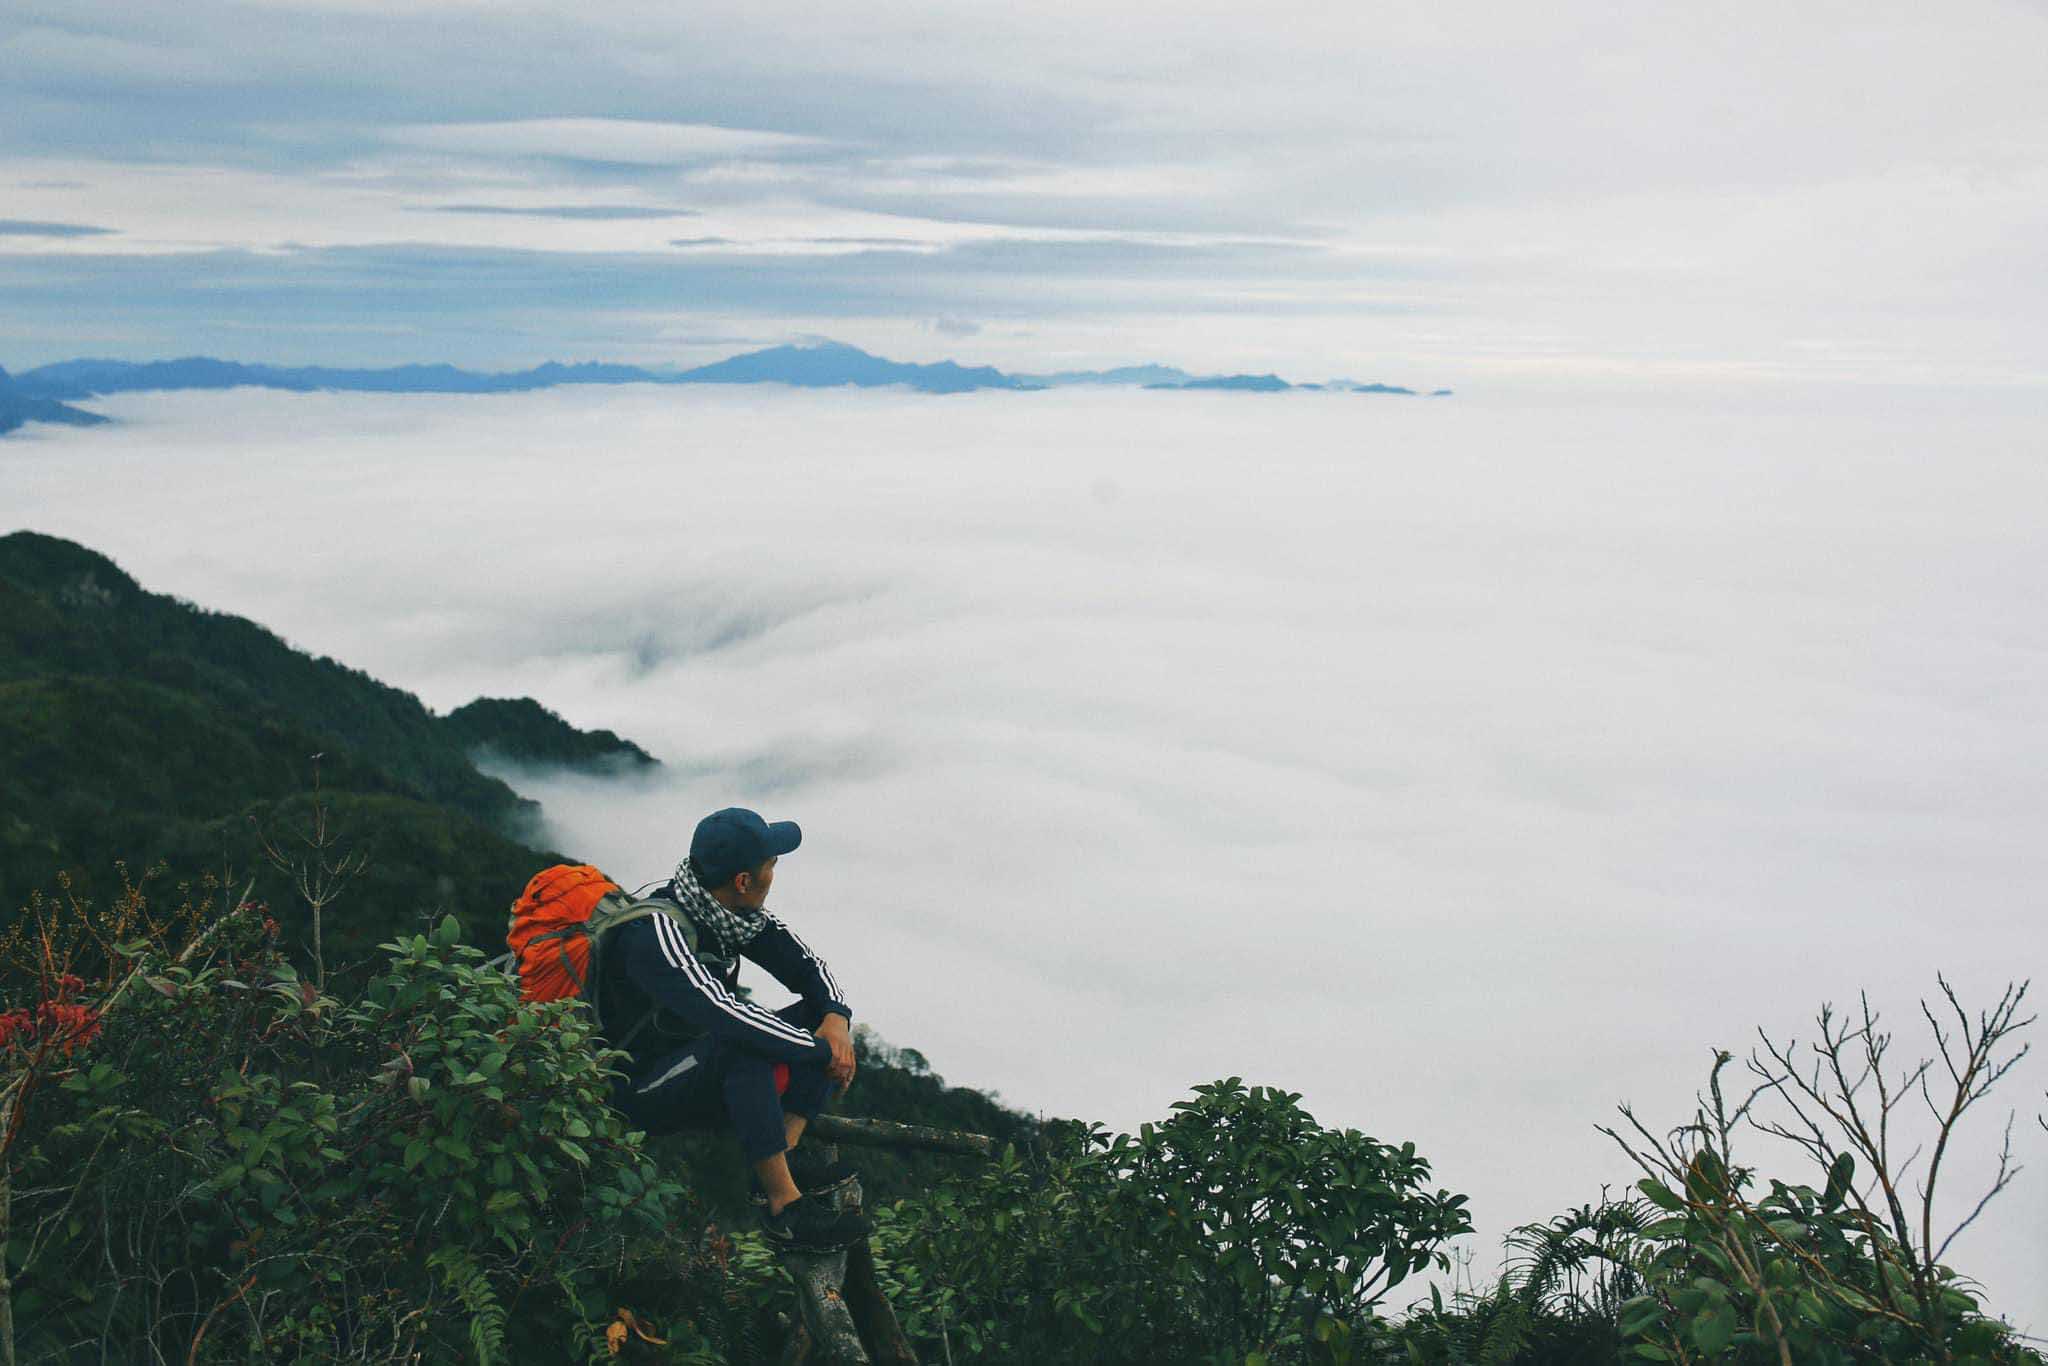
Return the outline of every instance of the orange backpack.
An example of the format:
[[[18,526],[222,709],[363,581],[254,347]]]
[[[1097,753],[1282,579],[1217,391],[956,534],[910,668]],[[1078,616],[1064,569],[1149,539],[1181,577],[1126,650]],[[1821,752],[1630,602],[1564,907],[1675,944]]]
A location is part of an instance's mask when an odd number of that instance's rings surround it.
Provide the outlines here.
[[[603,940],[610,931],[630,922],[655,915],[665,916],[680,928],[693,951],[697,941],[696,928],[676,905],[659,901],[634,901],[598,869],[588,865],[555,865],[536,874],[511,908],[506,939],[524,1002],[545,1002],[581,997],[595,1010]]]

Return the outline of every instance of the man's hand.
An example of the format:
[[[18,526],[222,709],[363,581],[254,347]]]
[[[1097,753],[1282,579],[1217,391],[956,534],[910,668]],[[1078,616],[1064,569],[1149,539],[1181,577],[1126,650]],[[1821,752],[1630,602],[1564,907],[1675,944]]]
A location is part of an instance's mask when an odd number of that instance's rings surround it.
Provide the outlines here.
[[[825,1069],[827,1076],[839,1085],[842,1091],[851,1085],[857,1066],[855,1055],[850,1041],[846,1017],[835,1013],[828,1013],[814,1034],[830,1045],[832,1057]]]

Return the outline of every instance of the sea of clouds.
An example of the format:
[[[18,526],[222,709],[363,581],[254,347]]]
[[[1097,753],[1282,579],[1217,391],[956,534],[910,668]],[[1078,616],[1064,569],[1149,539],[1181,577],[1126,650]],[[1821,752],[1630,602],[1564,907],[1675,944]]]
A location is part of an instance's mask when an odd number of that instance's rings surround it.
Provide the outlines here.
[[[1868,991],[1917,1058],[1938,970],[1974,1005],[2048,965],[2048,616],[2048,421],[1881,404],[1605,408],[1318,395],[821,393],[631,389],[470,398],[248,393],[129,397],[103,405],[121,426],[11,437],[0,449],[0,524],[72,536],[112,556],[149,587],[244,615],[449,708],[478,695],[532,694],[579,725],[615,728],[666,761],[650,781],[519,780],[544,802],[558,845],[635,883],[664,875],[702,812],[737,802],[806,827],[772,902],[833,964],[863,1021],[1019,1107],[1135,1126],[1203,1080],[1233,1074],[1299,1091],[1320,1120],[1419,1144],[1445,1185],[1473,1196],[1483,1270],[1498,1232],[1621,1188],[1635,1173],[1594,1127],[1626,1099],[1656,1127],[1685,1120],[1714,1048],[1812,1032],[1812,1010]],[[2028,1060],[1975,1119],[1941,1203],[1958,1218],[1978,1195],[2009,1106],[2026,1171],[1952,1254],[2006,1312],[2048,1330],[2048,1136],[2035,1125],[2048,1070]],[[1797,1161],[1756,1139],[1751,1156],[1790,1177]]]

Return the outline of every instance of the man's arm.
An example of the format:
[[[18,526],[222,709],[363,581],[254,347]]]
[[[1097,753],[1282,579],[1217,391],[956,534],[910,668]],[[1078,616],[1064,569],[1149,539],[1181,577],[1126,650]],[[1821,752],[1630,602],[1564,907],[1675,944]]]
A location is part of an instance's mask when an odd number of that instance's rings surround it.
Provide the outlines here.
[[[822,958],[817,955],[778,918],[764,912],[765,926],[740,952],[765,969],[785,987],[824,1014],[836,1014],[850,1022],[851,1011],[836,980]]]
[[[764,912],[765,926],[741,952],[771,973],[784,987],[797,994],[820,1013],[821,1022],[815,1034],[829,1045],[832,1054],[826,1073],[843,1087],[851,1084],[857,1065],[848,1030],[851,1012],[839,986],[825,962],[779,919]]]
[[[723,1042],[783,1062],[825,1061],[837,1055],[830,1043],[748,1001],[736,997],[695,957],[681,931],[666,916],[656,915],[620,928],[617,950],[625,955],[627,974],[659,1007],[676,1015],[692,1028],[709,1032]]]

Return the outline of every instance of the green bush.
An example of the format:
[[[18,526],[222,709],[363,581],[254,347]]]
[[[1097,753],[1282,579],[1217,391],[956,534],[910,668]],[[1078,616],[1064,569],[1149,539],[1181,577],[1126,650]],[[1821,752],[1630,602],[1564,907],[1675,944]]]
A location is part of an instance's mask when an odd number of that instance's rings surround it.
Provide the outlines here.
[[[658,1172],[608,1103],[611,1075],[580,1007],[522,1007],[512,982],[459,942],[456,922],[387,946],[385,968],[353,1002],[324,997],[277,952],[275,927],[256,909],[235,911],[203,955],[180,965],[151,952],[91,1019],[96,1032],[62,1052],[27,1053],[20,1030],[9,1044],[22,1092],[21,1126],[8,1152],[13,1201],[7,1249],[20,1360],[124,1359],[322,1361],[419,1355],[427,1360],[557,1361],[601,1354],[613,1287],[650,1260],[677,1261],[671,1226],[688,1223],[682,1187]]]
[[[2002,1323],[1984,1314],[1972,1283],[1942,1261],[1948,1247],[2015,1175],[2010,1125],[1989,1187],[1944,1237],[1934,1197],[1960,1122],[2026,1051],[2016,1037],[2034,1022],[2019,1013],[2028,987],[2016,983],[1973,1019],[1945,980],[1938,979],[1947,1018],[1922,1002],[1938,1057],[1899,1067],[1888,1059],[1892,1038],[1866,999],[1856,1016],[1821,1008],[1815,1038],[1803,1051],[1765,1036],[1747,1066],[1759,1084],[1731,1098],[1722,1079],[1734,1056],[1719,1049],[1693,1120],[1659,1136],[1622,1106],[1630,1131],[1605,1130],[1644,1171],[1640,1192],[1666,1216],[1643,1229],[1638,1265],[1645,1292],[1619,1307],[1618,1326],[1635,1360],[1840,1365],[1867,1362],[1930,1362],[1968,1366],[2042,1362]],[[1765,1177],[1738,1156],[1737,1133],[1774,1137],[1813,1161],[1818,1186]]]
[[[1642,1289],[1643,1231],[1659,1211],[1642,1200],[1602,1202],[1576,1208],[1547,1222],[1520,1226],[1505,1237],[1509,1264],[1490,1290],[1454,1290],[1449,1296],[1432,1286],[1429,1300],[1397,1324],[1373,1323],[1367,1328],[1373,1355],[1359,1358],[1416,1366],[1579,1366],[1620,1361],[1623,1347],[1617,1327],[1621,1306]]]
[[[1430,1167],[1411,1145],[1388,1146],[1353,1130],[1324,1130],[1299,1105],[1299,1096],[1230,1079],[1202,1086],[1165,1121],[1110,1141],[1099,1128],[1070,1127],[1050,1133],[1044,1150],[1027,1158],[1010,1150],[975,1179],[884,1211],[884,1245],[909,1331],[983,1361],[1253,1361],[1308,1357],[1320,1326],[1358,1319],[1416,1268],[1448,1265],[1440,1248],[1470,1226],[1462,1196],[1424,1190]]]
[[[1840,1154],[1823,1189],[1771,1179],[1760,1196],[1756,1172],[1727,1164],[1724,1154],[1708,1143],[1694,1153],[1680,1190],[1650,1177],[1639,1183],[1649,1200],[1669,1215],[1645,1229],[1645,1293],[1620,1307],[1619,1328],[1639,1360],[1777,1363],[1786,1359],[1821,1366],[1866,1362],[1941,1362],[1969,1366],[2039,1362],[2039,1357],[2014,1343],[2006,1326],[1984,1315],[1970,1285],[1947,1266],[1933,1266],[1931,1287],[1916,1288],[1912,1253],[1848,1201],[1857,1176],[1852,1154]]]

